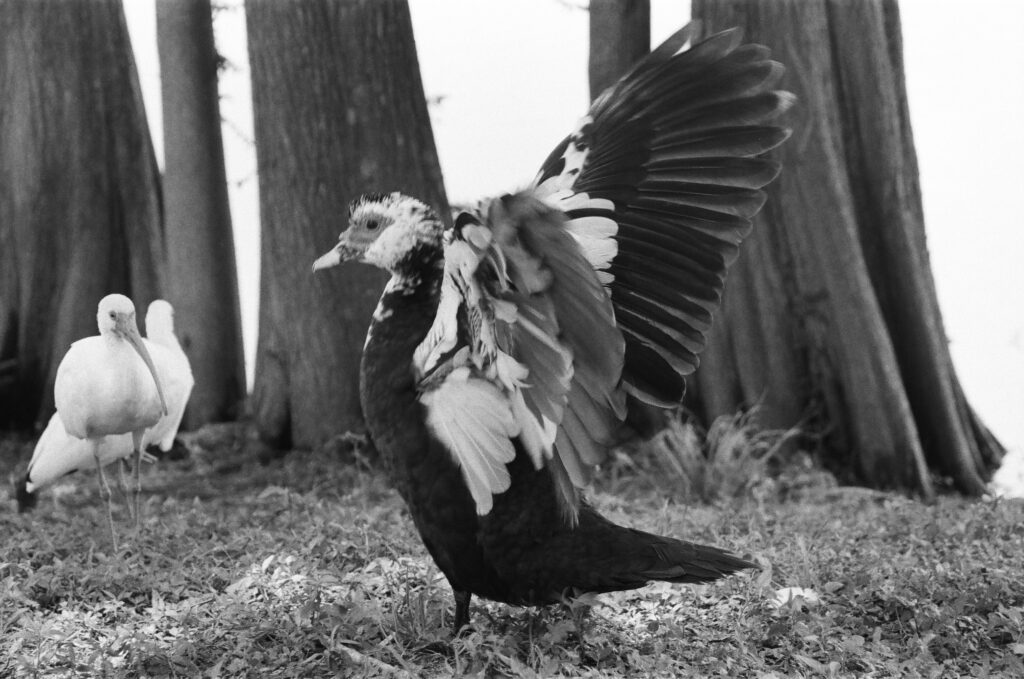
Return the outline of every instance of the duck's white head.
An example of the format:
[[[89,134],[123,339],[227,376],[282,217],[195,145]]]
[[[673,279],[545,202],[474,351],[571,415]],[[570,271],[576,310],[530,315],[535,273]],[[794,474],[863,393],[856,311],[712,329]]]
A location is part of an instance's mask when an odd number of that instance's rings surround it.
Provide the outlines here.
[[[427,262],[435,262],[441,253],[443,226],[433,209],[418,200],[397,192],[387,194],[379,193],[364,194],[350,203],[348,226],[340,235],[337,245],[314,262],[313,271],[329,268],[346,261],[357,261],[373,265],[396,275],[410,272]]]

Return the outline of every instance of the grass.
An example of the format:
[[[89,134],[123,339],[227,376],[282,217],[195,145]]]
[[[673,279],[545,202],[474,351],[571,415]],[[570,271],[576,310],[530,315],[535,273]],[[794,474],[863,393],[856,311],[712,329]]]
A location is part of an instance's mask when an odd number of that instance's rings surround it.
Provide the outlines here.
[[[1024,503],[976,502],[950,496],[930,506],[896,495],[837,486],[811,467],[797,467],[778,479],[749,484],[740,498],[688,506],[672,498],[675,486],[649,452],[615,466],[592,498],[609,517],[638,527],[729,547],[752,556],[765,568],[704,586],[653,585],[639,591],[601,596],[590,610],[520,609],[474,600],[472,631],[453,640],[450,634],[452,600],[449,588],[423,550],[400,501],[377,470],[344,450],[328,448],[258,464],[250,441],[228,428],[199,438],[200,450],[187,460],[161,462],[145,471],[145,523],[138,535],[130,530],[122,502],[117,517],[124,530],[122,552],[111,554],[102,505],[91,474],[47,490],[36,512],[18,516],[8,487],[0,492],[0,676],[307,677],[350,676],[525,676],[935,677],[1024,675]],[[778,608],[771,602],[777,588],[809,587],[821,598],[817,606],[800,597]],[[26,460],[32,445],[7,442],[0,457],[15,473]]]
[[[679,502],[711,504],[766,492],[773,493],[771,468],[782,466],[782,458],[786,456],[789,475],[787,486],[793,486],[793,473],[800,474],[803,466],[816,478],[809,479],[814,484],[835,484],[830,477],[815,474],[806,456],[784,455],[787,444],[796,440],[799,430],[793,429],[783,431],[762,429],[757,424],[759,410],[757,406],[746,411],[717,418],[706,431],[680,412],[669,418],[664,429],[647,441],[618,452],[616,463],[610,468],[611,492],[616,492],[617,481],[623,481],[626,487],[650,493],[667,494]]]

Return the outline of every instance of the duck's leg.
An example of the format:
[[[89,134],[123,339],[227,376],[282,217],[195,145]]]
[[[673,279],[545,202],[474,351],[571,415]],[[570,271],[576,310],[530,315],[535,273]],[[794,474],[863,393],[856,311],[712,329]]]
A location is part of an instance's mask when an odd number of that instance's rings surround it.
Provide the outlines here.
[[[581,659],[585,657],[587,652],[585,638],[587,622],[593,606],[578,600],[568,601],[565,605],[572,619],[576,634],[576,639],[578,646],[578,652]]]
[[[472,595],[471,591],[465,590],[466,591],[454,590],[454,596],[456,605],[455,609],[454,632],[457,636],[461,630],[469,624],[469,607]]]
[[[135,483],[134,492],[134,517],[136,530],[138,530],[141,524],[141,468],[143,456],[142,447],[142,441],[144,430],[132,432],[133,447],[135,454],[135,460],[134,479]]]
[[[107,511],[108,525],[110,530],[113,549],[115,553],[118,551],[118,542],[113,520],[112,495],[110,488],[105,476],[99,455],[99,440],[93,440],[93,454],[97,469],[101,495],[103,496],[107,506]]]

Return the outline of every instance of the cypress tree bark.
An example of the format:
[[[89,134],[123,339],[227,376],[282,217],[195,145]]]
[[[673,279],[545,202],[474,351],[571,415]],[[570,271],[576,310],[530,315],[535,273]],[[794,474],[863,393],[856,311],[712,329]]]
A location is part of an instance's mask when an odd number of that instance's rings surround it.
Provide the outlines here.
[[[119,0],[93,0],[89,2],[43,2],[12,0],[0,4],[0,171],[0,363],[7,378],[0,380],[0,426],[26,427],[47,420],[53,411],[53,384],[57,367],[72,341],[97,333],[96,306],[103,296],[116,291],[130,296],[144,315],[147,303],[162,295],[165,272],[159,177],[123,12]]]
[[[182,426],[190,430],[209,422],[234,419],[245,396],[245,379],[237,275],[226,179],[217,86],[217,64],[210,0],[165,0],[157,3],[157,40],[160,59],[165,148],[164,194],[169,272],[169,297],[176,309],[176,328],[197,379]]]
[[[705,21],[708,32],[739,24],[750,40],[768,45],[788,69],[782,87],[796,93],[799,102],[791,118],[795,136],[778,152],[785,169],[729,277],[722,315],[717,319],[689,404],[709,419],[763,399],[765,424],[782,427],[799,422],[819,437],[827,461],[850,478],[873,486],[915,489],[927,497],[934,493],[931,471],[951,478],[961,491],[980,495],[1003,450],[966,404],[951,364],[927,254],[919,181],[906,100],[898,10],[893,0],[694,0],[694,17]]]
[[[589,7],[590,16],[589,85],[591,99],[595,98],[629,70],[636,62],[650,51],[650,0],[591,0]]]
[[[330,276],[313,277],[310,272],[313,259],[335,243],[339,232],[346,226],[348,202],[365,191],[397,190],[418,196],[446,215],[447,205],[420,78],[407,2],[396,0],[310,0],[300,3],[283,3],[276,0],[249,0],[246,4],[253,86],[262,229],[262,258],[260,330],[252,408],[263,439],[278,446],[310,447],[347,430],[363,429],[358,393],[358,365],[367,327],[385,280],[383,274],[364,266],[349,266]]]

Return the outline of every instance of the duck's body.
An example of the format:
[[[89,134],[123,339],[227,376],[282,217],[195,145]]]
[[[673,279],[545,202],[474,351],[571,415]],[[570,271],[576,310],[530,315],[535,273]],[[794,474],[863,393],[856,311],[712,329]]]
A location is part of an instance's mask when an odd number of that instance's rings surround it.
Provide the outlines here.
[[[415,353],[435,321],[443,271],[432,257],[414,274],[394,278],[382,298],[370,329],[361,364],[361,403],[370,434],[428,550],[452,586],[457,602],[456,629],[467,623],[470,594],[514,605],[546,605],[579,593],[616,591],[640,587],[655,579],[682,582],[708,581],[754,564],[717,548],[661,537],[611,523],[585,502],[581,502],[576,526],[559,519],[561,510],[550,473],[535,467],[516,441],[517,455],[508,468],[512,480],[509,489],[495,496],[492,510],[480,517],[459,465],[426,424],[426,408],[421,401],[422,387],[410,367]]]
[[[58,409],[52,416],[36,445],[25,475],[19,482],[16,492],[20,511],[26,511],[34,506],[38,492],[67,475],[99,466],[105,467],[115,462],[129,458],[134,452],[131,432],[98,436],[95,441],[71,432],[82,432],[95,425],[88,422],[74,422],[69,430]],[[189,362],[173,331],[173,310],[168,302],[157,300],[150,304],[146,320],[147,337],[143,342],[164,388],[168,412],[145,430],[142,439],[142,449],[155,445],[165,452],[171,448],[189,398],[194,381]],[[120,413],[116,402],[108,400],[104,406],[104,415],[87,414],[65,402],[62,411],[74,413],[80,418],[111,419],[111,413]],[[117,376],[101,375],[99,380],[109,382],[120,380],[130,382],[139,375],[121,375]],[[71,389],[62,390],[62,401],[72,401],[76,398]],[[152,381],[152,377],[134,349],[130,349],[134,360],[141,363],[146,371],[144,376]],[[115,400],[124,400],[122,394],[130,392],[121,385],[121,389],[114,388]],[[73,370],[64,374],[64,379],[74,381],[75,375]],[[115,420],[114,428],[121,428],[126,424]],[[136,413],[141,422],[149,422],[149,417],[141,417]],[[103,398],[101,390],[96,397]]]
[[[476,210],[459,213],[448,230],[431,208],[403,194],[366,194],[350,206],[349,224],[335,248],[316,261],[314,271],[356,259],[392,273],[368,334],[361,367],[361,399],[367,425],[432,557],[450,581],[456,596],[456,628],[466,623],[471,594],[513,604],[550,604],[577,593],[632,589],[654,580],[693,582],[711,580],[754,564],[720,549],[637,531],[608,522],[580,494],[595,466],[604,460],[633,399],[666,408],[679,402],[719,301],[726,269],[765,198],[760,190],[780,169],[759,155],[783,142],[788,133],[770,122],[790,104],[790,95],[772,89],[783,71],[762,46],[741,45],[737,32],[724,32],[699,43],[691,26],[677,33],[597,99],[571,135],[553,150],[528,190],[482,202]]]
[[[484,559],[476,539],[477,517],[460,471],[449,454],[427,430],[423,405],[419,400],[419,386],[411,367],[413,354],[433,322],[439,295],[439,277],[427,268],[424,278],[408,286],[390,287],[381,298],[379,309],[371,326],[361,362],[360,395],[369,432],[399,493],[409,508],[414,522],[429,552],[457,591],[467,588],[491,599],[506,600],[495,574]]]

